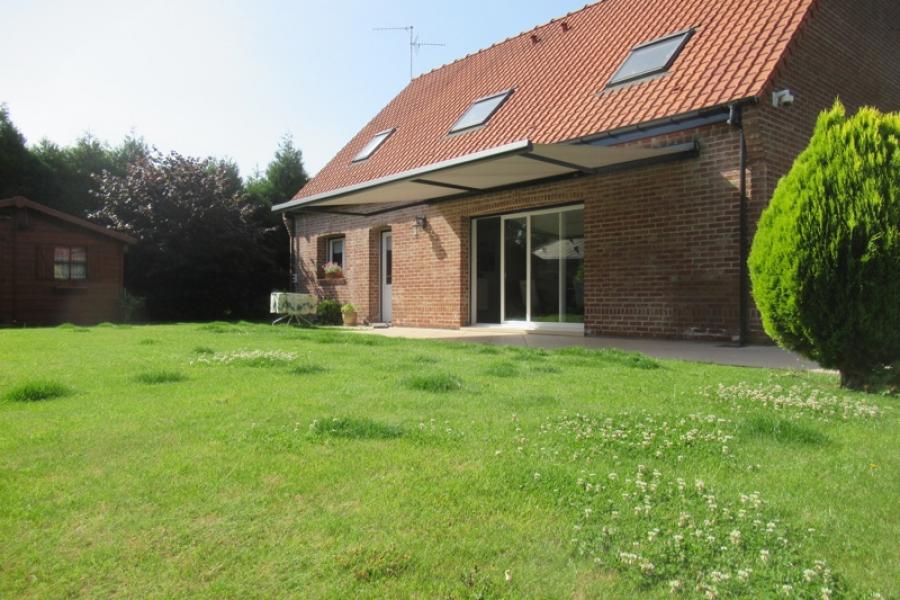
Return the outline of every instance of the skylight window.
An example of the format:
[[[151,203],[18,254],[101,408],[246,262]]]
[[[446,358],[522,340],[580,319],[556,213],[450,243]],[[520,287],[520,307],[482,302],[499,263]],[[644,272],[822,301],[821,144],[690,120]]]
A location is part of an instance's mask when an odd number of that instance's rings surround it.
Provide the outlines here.
[[[626,59],[607,84],[608,87],[643,78],[658,73],[666,71],[674,61],[693,31],[689,29],[635,46]]]
[[[499,109],[512,93],[511,89],[503,92],[476,100],[475,100],[450,129],[450,133],[455,133],[475,128],[484,125]]]
[[[352,162],[364,161],[373,155],[378,149],[391,135],[396,130],[392,128],[376,134],[371,139],[354,158]]]

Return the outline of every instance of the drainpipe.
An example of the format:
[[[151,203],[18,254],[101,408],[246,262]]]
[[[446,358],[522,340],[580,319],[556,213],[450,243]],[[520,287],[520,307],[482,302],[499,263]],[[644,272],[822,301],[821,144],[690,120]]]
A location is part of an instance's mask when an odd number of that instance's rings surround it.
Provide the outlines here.
[[[295,262],[296,256],[294,244],[295,244],[295,218],[285,213],[282,216],[283,223],[289,235],[289,284],[288,289],[292,292],[297,292],[297,283],[296,266]]]
[[[730,108],[728,124],[738,129],[740,146],[739,155],[739,193],[740,197],[739,208],[739,321],[738,346],[746,345],[748,334],[749,283],[747,262],[748,256],[748,210],[746,192],[746,171],[747,151],[745,133],[742,122],[742,107],[734,103]]]

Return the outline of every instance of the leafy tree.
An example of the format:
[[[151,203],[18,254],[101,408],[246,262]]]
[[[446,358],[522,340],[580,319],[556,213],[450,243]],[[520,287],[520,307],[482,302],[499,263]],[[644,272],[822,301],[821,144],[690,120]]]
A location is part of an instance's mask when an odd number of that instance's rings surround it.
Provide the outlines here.
[[[272,288],[283,288],[288,285],[288,269],[290,258],[289,235],[280,215],[273,214],[271,210],[273,205],[289,200],[307,183],[308,177],[303,164],[301,151],[294,146],[292,138],[286,134],[281,140],[273,160],[267,167],[264,177],[259,175],[250,178],[246,184],[247,201],[253,210],[253,219],[263,230],[263,243],[274,255],[277,267],[271,274]]]
[[[826,367],[840,369],[843,385],[860,388],[888,377],[896,379],[900,358],[900,113],[883,114],[869,107],[848,118],[840,102],[819,117],[811,142],[778,185],[770,205],[762,215],[749,260],[754,296],[766,330],[781,346],[804,353]]]
[[[97,196],[103,206],[91,216],[138,237],[139,243],[130,252],[126,262],[126,281],[131,293],[146,297],[148,317],[155,320],[201,320],[260,315],[265,309],[270,289],[260,275],[269,269],[274,258],[260,242],[260,232],[250,217],[252,212],[245,203],[241,181],[232,165],[211,159],[196,159],[173,153],[166,155],[153,152],[130,165],[123,176],[106,171],[97,178]]]
[[[18,195],[30,196],[34,194],[36,182],[40,181],[42,176],[42,166],[28,150],[25,138],[12,122],[6,105],[0,105],[0,199]]]
[[[92,193],[96,176],[106,171],[119,175],[124,174],[128,164],[148,154],[149,150],[142,139],[131,136],[127,137],[119,147],[112,147],[87,133],[78,139],[73,146],[61,147],[45,139],[33,149],[33,155],[43,164],[46,174],[42,181],[38,182],[36,194],[33,199],[73,215],[85,216],[99,209],[98,198]]]

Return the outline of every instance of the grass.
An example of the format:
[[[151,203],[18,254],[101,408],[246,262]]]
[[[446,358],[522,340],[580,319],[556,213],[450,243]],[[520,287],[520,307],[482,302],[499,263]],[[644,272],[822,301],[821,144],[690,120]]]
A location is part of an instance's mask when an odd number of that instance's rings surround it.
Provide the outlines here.
[[[44,380],[35,380],[26,382],[11,388],[3,395],[4,399],[16,402],[32,402],[46,400],[66,396],[72,393],[70,389],[66,386],[57,382]]]
[[[372,337],[330,329],[301,329],[241,323],[3,330],[0,341],[0,598],[271,597],[344,598],[650,598],[719,596],[821,598],[823,586],[836,598],[898,597],[900,562],[900,444],[896,398],[841,392],[832,376],[657,360],[633,353],[575,348],[550,351]]]

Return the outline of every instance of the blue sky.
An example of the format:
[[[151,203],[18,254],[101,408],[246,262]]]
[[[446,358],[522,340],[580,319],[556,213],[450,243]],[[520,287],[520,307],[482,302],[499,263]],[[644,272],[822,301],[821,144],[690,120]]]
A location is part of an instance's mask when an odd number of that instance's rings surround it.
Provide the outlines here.
[[[374,27],[414,25],[422,42],[443,42],[447,46],[422,48],[414,60],[418,74],[583,6],[586,0],[480,0],[367,2],[362,0],[316,1],[108,0],[51,1],[45,0],[0,0],[5,32],[0,38],[0,103],[6,103],[17,126],[32,144],[44,138],[66,145],[86,131],[114,144],[132,130],[162,150],[176,150],[190,155],[230,157],[238,162],[244,175],[266,167],[282,134],[290,133],[304,154],[308,170],[313,174],[386,103],[409,82],[408,37],[403,31],[375,32]]]

